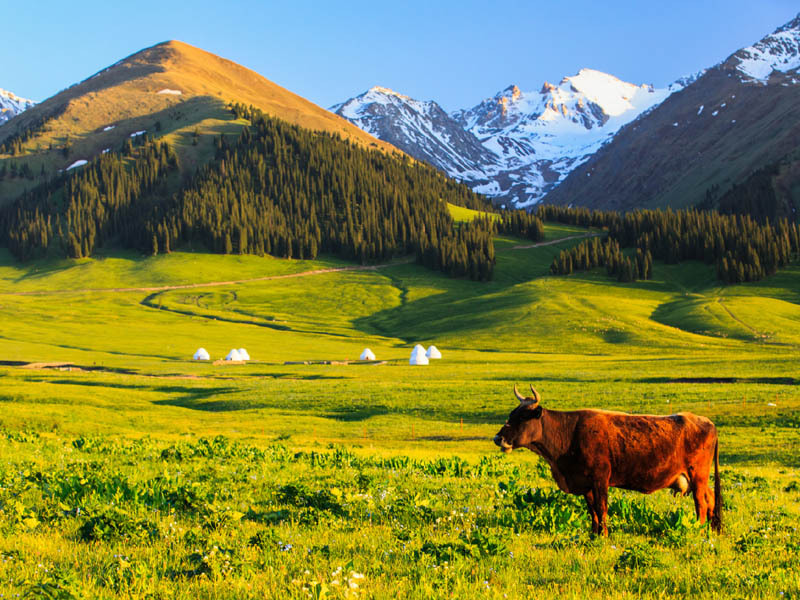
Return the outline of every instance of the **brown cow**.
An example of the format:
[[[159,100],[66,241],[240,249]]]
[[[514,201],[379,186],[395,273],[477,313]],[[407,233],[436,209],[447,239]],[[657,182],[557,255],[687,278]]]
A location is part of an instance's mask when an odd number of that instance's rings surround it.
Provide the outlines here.
[[[713,529],[719,533],[722,528],[722,508],[716,427],[709,419],[689,413],[666,416],[635,415],[594,409],[562,411],[544,409],[540,404],[540,396],[531,385],[532,397],[523,397],[514,385],[514,393],[520,403],[510,414],[508,420],[495,437],[494,442],[506,453],[523,446],[543,457],[550,466],[553,477],[563,492],[584,496],[592,521],[592,534],[609,535],[606,523],[608,488],[615,487],[649,493],[668,487],[685,495],[691,491],[700,524],[709,518]],[[712,460],[715,471],[715,487],[713,497],[708,485]]]

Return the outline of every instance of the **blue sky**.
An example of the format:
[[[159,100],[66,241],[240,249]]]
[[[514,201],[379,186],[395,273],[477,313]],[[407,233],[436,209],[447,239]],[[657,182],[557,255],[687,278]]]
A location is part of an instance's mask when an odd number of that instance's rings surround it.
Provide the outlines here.
[[[304,0],[287,0],[279,2],[199,0],[180,2],[141,0],[137,2],[27,0],[3,3],[0,87],[39,101],[140,49],[168,39],[178,39],[243,64],[279,84],[325,107],[354,96],[374,85],[383,85],[422,100],[435,99],[447,110],[469,107],[513,83],[525,91],[538,90],[546,79],[554,83],[584,67],[602,70],[628,81],[663,86],[677,78],[721,61],[738,48],[752,43],[794,17],[800,9],[794,0],[720,0],[652,2],[572,0],[568,2],[540,1],[494,3],[465,0],[312,2]]]

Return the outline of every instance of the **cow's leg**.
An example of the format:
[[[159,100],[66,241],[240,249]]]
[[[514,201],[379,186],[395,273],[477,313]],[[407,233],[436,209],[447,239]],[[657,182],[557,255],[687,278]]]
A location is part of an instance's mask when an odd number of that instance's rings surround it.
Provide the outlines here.
[[[586,501],[590,518],[591,518],[592,534],[595,535],[600,533],[600,528],[598,516],[595,510],[594,502],[595,502],[593,493],[590,489],[584,496]]]
[[[696,513],[699,523],[703,524],[712,516],[715,504],[714,497],[712,492],[708,485],[710,472],[710,466],[699,465],[695,465],[695,469],[690,467],[691,486],[695,507]]]
[[[608,482],[606,481],[601,483],[597,483],[593,486],[592,493],[594,497],[594,511],[598,520],[598,524],[597,533],[607,537],[608,536],[607,517]]]

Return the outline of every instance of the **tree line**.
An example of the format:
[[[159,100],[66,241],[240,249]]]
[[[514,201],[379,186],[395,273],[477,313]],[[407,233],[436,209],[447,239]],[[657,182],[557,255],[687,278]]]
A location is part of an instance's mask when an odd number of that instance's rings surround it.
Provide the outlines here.
[[[447,202],[480,210],[488,208],[484,200],[465,186],[448,179],[434,169],[400,154],[392,156],[347,142],[339,136],[310,131],[270,117],[253,108],[235,104],[234,116],[251,121],[233,144],[224,137],[217,138],[215,160],[200,172],[191,184],[169,202],[145,225],[152,236],[153,252],[184,244],[202,244],[215,252],[267,254],[285,258],[313,259],[321,252],[364,263],[384,261],[396,256],[415,254],[419,263],[452,275],[489,280],[495,267],[490,228],[481,223],[457,228],[447,208]]]
[[[110,152],[102,155],[76,172],[61,174],[23,195],[0,213],[0,230],[2,241],[18,259],[23,260],[44,255],[52,245],[57,244],[65,257],[80,258],[92,255],[96,248],[118,240],[123,246],[135,246],[139,239],[142,219],[148,217],[157,196],[165,190],[166,176],[177,170],[177,157],[168,144],[148,141],[136,148],[127,140],[121,152]]]
[[[616,277],[619,282],[630,282],[642,279],[652,279],[653,257],[650,251],[637,248],[635,254],[631,255],[624,254],[617,240],[609,237],[602,241],[598,236],[582,242],[573,248],[561,251],[554,259],[550,268],[552,274],[568,275],[576,271],[586,271],[605,266],[609,276]]]
[[[499,231],[538,240],[543,237],[543,224],[537,216],[521,211],[486,216],[467,223],[454,223],[446,203],[491,213],[493,209],[485,199],[427,165],[398,154],[391,155],[355,145],[336,135],[310,131],[268,116],[251,107],[233,105],[234,116],[251,121],[237,138],[222,136],[214,138],[214,159],[175,191],[179,176],[178,158],[168,144],[143,138],[135,148],[128,139],[122,149],[104,154],[78,170],[49,179],[0,212],[1,241],[22,261],[45,253],[50,248],[74,258],[89,256],[99,247],[117,244],[154,254],[196,244],[216,253],[261,254],[308,260],[323,252],[367,264],[413,253],[420,264],[449,274],[480,280],[491,280],[495,262],[492,236]]]
[[[726,283],[757,281],[772,274],[800,255],[800,232],[796,223],[784,219],[760,223],[748,215],[728,215],[713,211],[687,210],[639,210],[623,214],[613,211],[602,211],[554,206],[541,206],[537,214],[544,219],[570,224],[606,229],[608,233],[608,243],[617,243],[620,249],[631,248],[636,250],[635,256],[623,256],[622,268],[627,271],[627,260],[631,260],[631,273],[636,274],[635,266],[645,266],[649,255],[651,273],[653,259],[658,259],[672,265],[685,260],[697,260],[716,265],[718,278]],[[606,260],[608,252],[593,251],[595,242],[584,242],[567,257],[556,257],[551,266],[552,273],[568,273],[574,270],[585,270],[609,264]],[[619,265],[614,274],[620,276]],[[618,265],[619,260],[612,260],[612,264]]]

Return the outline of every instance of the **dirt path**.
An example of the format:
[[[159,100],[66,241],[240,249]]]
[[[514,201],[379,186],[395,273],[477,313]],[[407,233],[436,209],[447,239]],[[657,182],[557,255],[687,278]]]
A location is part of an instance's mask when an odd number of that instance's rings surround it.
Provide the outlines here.
[[[752,332],[758,337],[761,337],[762,334],[757,330],[746,323],[735,315],[729,308],[725,303],[725,299],[721,296],[716,299],[717,303],[721,306],[732,319],[744,327]]]
[[[376,270],[398,265],[409,264],[415,259],[410,258],[399,261],[377,265],[358,265],[320,269],[280,275],[275,275],[236,280],[146,287],[112,288],[91,288],[56,290],[43,290],[19,292],[0,292],[0,294],[19,296],[31,296],[84,293],[115,293],[138,292],[158,292],[174,290],[224,286],[242,284],[253,282],[284,279],[331,273],[351,271],[365,271]]]
[[[517,250],[548,246],[575,239],[580,239],[594,237],[602,234],[594,232],[590,233],[564,237],[553,240],[526,245],[521,245],[513,246],[510,250]]]

